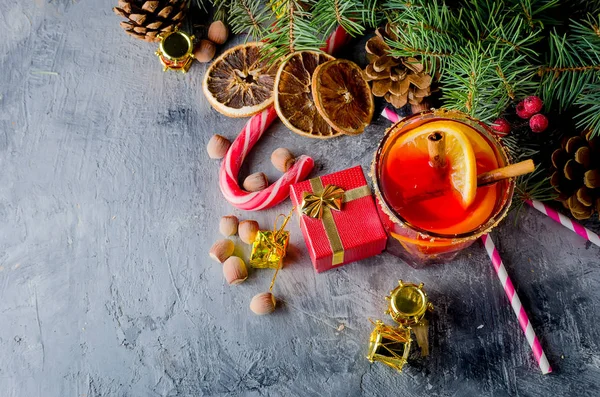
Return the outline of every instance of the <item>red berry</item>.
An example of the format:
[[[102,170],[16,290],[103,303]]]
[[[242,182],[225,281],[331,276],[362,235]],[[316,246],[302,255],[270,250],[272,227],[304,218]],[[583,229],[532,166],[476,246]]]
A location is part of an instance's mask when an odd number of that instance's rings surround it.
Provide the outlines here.
[[[542,101],[539,97],[535,96],[529,96],[523,100],[523,104],[525,111],[533,115],[541,111],[543,106],[543,102]]]
[[[511,127],[507,120],[503,118],[498,118],[492,123],[491,127],[495,132],[496,135],[501,137],[505,136],[509,134],[511,130]]]
[[[519,117],[523,119],[528,119],[535,113],[531,113],[526,110],[525,108],[524,101],[522,101],[518,103],[516,107],[516,112]]]
[[[536,115],[532,116],[529,122],[530,127],[533,132],[538,133],[542,132],[547,128],[549,123],[547,117],[542,114],[534,114]]]

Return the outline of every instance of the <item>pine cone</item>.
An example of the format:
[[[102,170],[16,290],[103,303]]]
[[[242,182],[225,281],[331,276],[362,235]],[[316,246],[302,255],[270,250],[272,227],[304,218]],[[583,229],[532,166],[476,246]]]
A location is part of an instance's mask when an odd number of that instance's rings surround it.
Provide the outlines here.
[[[591,131],[586,131],[580,136],[576,136],[563,140],[561,147],[552,153],[552,163],[555,170],[551,178],[551,184],[559,194],[558,200],[562,201],[564,206],[569,209],[574,217],[580,220],[589,218],[596,212],[600,213],[600,137],[591,138]]]
[[[432,79],[430,75],[425,72],[422,64],[415,58],[394,57],[390,55],[390,48],[385,42],[384,38],[387,33],[378,28],[375,36],[368,40],[365,47],[370,64],[365,68],[366,81],[372,81],[372,92],[374,96],[383,97],[396,108],[400,108],[407,104],[416,105],[420,104],[424,98],[430,95]],[[388,35],[392,34],[387,30]]]
[[[120,24],[127,34],[140,39],[150,42],[157,42],[161,39],[157,36],[162,32],[170,32],[179,27],[187,12],[187,0],[119,0],[118,6],[112,9],[118,15],[127,19],[127,21],[122,21]]]

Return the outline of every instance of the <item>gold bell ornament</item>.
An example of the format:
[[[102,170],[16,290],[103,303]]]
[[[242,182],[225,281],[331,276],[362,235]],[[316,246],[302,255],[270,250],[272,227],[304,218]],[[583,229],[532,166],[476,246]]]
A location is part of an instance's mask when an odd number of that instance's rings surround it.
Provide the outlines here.
[[[178,30],[171,32],[166,32],[160,35],[160,42],[159,47],[155,54],[158,56],[163,66],[163,71],[171,70],[186,73],[189,69],[194,58],[193,51],[194,47],[193,43],[194,37]]]
[[[379,361],[401,372],[409,353],[412,340],[411,331],[414,335],[417,343],[421,349],[421,356],[427,356],[429,352],[428,347],[428,321],[425,317],[426,313],[433,310],[433,306],[423,288],[424,284],[406,283],[399,279],[398,286],[385,298],[388,302],[388,308],[384,313],[390,315],[399,326],[393,327],[385,324],[381,321],[374,322],[375,328],[371,334],[370,339],[368,359],[371,363]]]

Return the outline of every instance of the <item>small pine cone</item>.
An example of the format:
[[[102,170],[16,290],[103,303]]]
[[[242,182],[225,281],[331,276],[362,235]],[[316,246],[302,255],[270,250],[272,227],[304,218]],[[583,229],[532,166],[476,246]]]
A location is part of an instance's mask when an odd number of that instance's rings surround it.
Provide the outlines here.
[[[119,23],[126,33],[136,38],[150,42],[156,42],[160,41],[159,34],[165,32],[171,32],[180,26],[187,13],[187,0],[119,0],[118,5],[112,9],[116,14],[128,19]]]
[[[552,162],[554,171],[551,178],[551,184],[559,195],[558,200],[562,201],[563,205],[570,211],[574,218],[580,220],[589,218],[595,213],[600,213],[600,137],[592,138],[592,131],[586,131],[580,136],[576,136],[563,140],[560,148],[555,150],[552,155]]]
[[[367,41],[365,47],[369,64],[365,70],[366,81],[372,81],[372,94],[377,97],[382,97],[396,108],[401,108],[407,104],[416,105],[420,104],[424,98],[431,94],[432,77],[424,71],[423,64],[415,58],[394,57],[390,55],[390,48],[385,41],[385,37],[394,38],[393,29],[386,25],[385,30],[380,28],[376,30],[376,35]]]

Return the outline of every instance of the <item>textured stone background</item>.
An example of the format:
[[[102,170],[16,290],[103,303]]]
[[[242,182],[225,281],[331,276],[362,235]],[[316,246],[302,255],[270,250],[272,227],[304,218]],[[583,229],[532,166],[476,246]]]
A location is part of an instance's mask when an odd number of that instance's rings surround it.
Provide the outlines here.
[[[133,396],[313,396],[404,395],[453,396],[598,395],[600,374],[599,317],[600,250],[533,210],[526,209],[518,223],[509,218],[493,235],[556,373],[542,377],[481,245],[475,244],[456,263],[416,271],[388,253],[317,276],[313,272],[296,222],[292,222],[290,258],[275,287],[281,306],[273,315],[259,319],[248,311],[250,297],[268,288],[271,272],[256,270],[242,286],[230,287],[224,283],[220,266],[210,261],[206,252],[217,236],[218,217],[230,213],[257,220],[267,229],[277,213],[288,211],[289,204],[257,214],[236,211],[221,199],[217,184],[218,163],[205,156],[206,141],[216,132],[233,139],[246,121],[223,118],[208,106],[200,89],[205,66],[196,63],[187,75],[163,73],[153,52],[156,46],[136,41],[122,34],[110,0],[1,0],[0,13],[0,397]],[[381,365],[370,365],[364,357],[371,327],[367,318],[384,319],[384,296],[398,278],[424,282],[436,308],[432,321],[430,358],[414,358],[401,376]],[[267,157],[278,146],[313,155],[322,174],[357,164],[367,166],[387,122],[379,118],[362,136],[322,142],[299,138],[278,123],[261,139],[247,170],[264,170],[273,180],[278,176]]]

